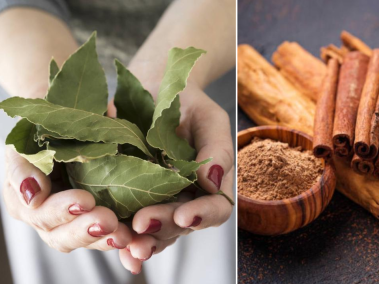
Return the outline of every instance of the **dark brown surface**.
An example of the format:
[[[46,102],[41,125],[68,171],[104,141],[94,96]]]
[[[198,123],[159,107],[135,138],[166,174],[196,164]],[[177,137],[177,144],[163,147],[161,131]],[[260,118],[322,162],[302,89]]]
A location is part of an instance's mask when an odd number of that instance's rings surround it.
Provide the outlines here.
[[[375,283],[379,281],[379,221],[353,202],[336,192],[330,204],[317,220],[306,227],[287,235],[274,237],[261,237],[239,229],[238,253],[239,283],[355,283]],[[239,0],[239,42],[252,44],[268,59],[279,44],[285,40],[297,41],[308,50],[318,56],[320,47],[333,43],[339,46],[339,35],[343,28],[360,37],[372,47],[379,47],[379,2],[372,0],[368,1],[338,0],[331,1],[323,0],[314,1],[268,0]],[[238,115],[238,129],[242,130],[255,125],[240,109]]]

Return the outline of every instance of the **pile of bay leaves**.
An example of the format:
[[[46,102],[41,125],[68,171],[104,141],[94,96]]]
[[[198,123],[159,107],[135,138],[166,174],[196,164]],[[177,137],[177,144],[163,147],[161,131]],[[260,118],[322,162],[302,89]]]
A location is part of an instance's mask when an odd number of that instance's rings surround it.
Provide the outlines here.
[[[19,116],[22,118],[7,137],[6,144],[12,145],[17,152],[47,175],[51,173],[55,162],[64,163],[72,187],[86,190],[93,194],[98,205],[106,206],[114,211],[120,219],[127,218],[143,207],[170,200],[183,189],[197,181],[196,172],[201,165],[210,161],[195,162],[196,152],[186,141],[175,134],[180,118],[180,103],[178,93],[185,88],[188,76],[196,61],[205,51],[191,47],[186,49],[174,48],[170,51],[164,76],[159,89],[156,104],[148,91],[144,89],[139,80],[119,62],[115,61],[118,83],[114,100],[117,111],[117,118],[106,117],[108,94],[106,78],[96,52],[96,32],[86,43],[70,56],[60,69],[53,59],[50,64],[49,89],[45,99],[27,99],[19,97],[12,97],[0,103],[0,107],[11,117]]]

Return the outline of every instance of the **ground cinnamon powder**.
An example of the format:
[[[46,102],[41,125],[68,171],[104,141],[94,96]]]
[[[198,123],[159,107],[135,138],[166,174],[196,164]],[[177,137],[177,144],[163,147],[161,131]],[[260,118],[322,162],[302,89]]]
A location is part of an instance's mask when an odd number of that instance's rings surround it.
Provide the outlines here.
[[[268,139],[263,140],[255,137],[249,145],[241,149],[238,153],[238,192],[242,195],[253,199],[266,200],[279,200],[296,196],[312,187],[321,176],[323,170],[321,161],[313,156],[310,151],[302,151],[300,147],[292,148],[286,143],[279,142]]]

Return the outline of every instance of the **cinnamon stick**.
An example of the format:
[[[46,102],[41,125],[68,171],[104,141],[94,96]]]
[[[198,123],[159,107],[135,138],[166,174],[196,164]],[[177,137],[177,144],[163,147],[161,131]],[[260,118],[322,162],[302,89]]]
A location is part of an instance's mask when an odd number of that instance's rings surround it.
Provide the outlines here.
[[[372,49],[363,42],[363,41],[346,31],[342,31],[340,36],[343,44],[344,45],[349,49],[352,51],[356,51],[355,50],[359,51],[368,56],[371,56],[372,54]]]
[[[335,107],[335,103],[338,79],[339,65],[338,60],[332,57],[327,64],[327,72],[323,82],[322,89],[319,97],[317,102],[314,126],[313,151],[315,157],[322,158],[331,158],[333,154],[333,144],[332,140],[333,130],[333,126]]]
[[[345,53],[341,49],[336,46],[332,44],[328,45],[330,46],[325,47],[321,47],[320,52],[320,57],[324,60],[322,61],[327,62],[330,58],[334,58],[337,59],[340,64],[342,64],[344,59]]]
[[[324,63],[315,57],[299,45],[299,43],[284,41],[277,49],[272,56],[272,60],[275,66],[279,69],[281,74],[297,89],[303,94],[316,101],[319,93],[321,84],[326,72],[326,67]]]
[[[379,49],[373,50],[371,58],[369,62],[366,78],[362,92],[357,115],[354,148],[356,154],[363,159],[374,159],[378,152],[378,140],[375,133],[372,134],[371,124],[373,117],[378,96],[379,86]]]
[[[374,164],[373,160],[365,160],[361,158],[357,155],[355,154],[352,159],[351,164],[351,166],[355,172],[361,175],[369,175],[373,174],[374,170]]]
[[[358,51],[354,51],[347,54],[340,69],[338,88],[336,102],[335,114],[333,132],[333,137],[334,153],[340,157],[347,157],[351,152],[353,148],[357,115],[362,89],[365,81],[369,57]]]
[[[248,45],[240,45],[238,48],[238,101],[239,105],[250,118],[258,124],[263,125],[280,125],[293,127],[308,134],[313,133],[313,124],[315,109],[315,103],[306,96],[301,93],[279,73],[279,71],[275,68],[253,48]]]

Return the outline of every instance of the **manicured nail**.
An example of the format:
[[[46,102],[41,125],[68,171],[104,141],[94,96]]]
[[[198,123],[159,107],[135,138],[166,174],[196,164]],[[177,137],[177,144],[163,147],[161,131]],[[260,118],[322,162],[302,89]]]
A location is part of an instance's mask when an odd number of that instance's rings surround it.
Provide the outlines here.
[[[122,249],[126,247],[122,247],[116,244],[115,243],[113,239],[114,238],[109,238],[108,237],[107,242],[108,245],[117,249]]]
[[[107,235],[108,233],[103,230],[101,226],[97,223],[96,223],[92,225],[88,228],[88,232],[91,236],[96,237],[101,237]]]
[[[23,197],[26,203],[29,205],[32,200],[37,193],[41,191],[40,187],[37,181],[32,177],[27,177],[29,178],[24,179],[20,187],[20,191],[23,195]]]
[[[208,175],[208,179],[212,181],[216,186],[218,190],[220,189],[224,172],[223,168],[219,165],[213,165],[210,169]]]
[[[191,227],[195,227],[199,225],[201,223],[202,219],[201,217],[195,216],[193,219],[193,220],[192,224],[187,227],[187,228]]]
[[[79,204],[75,203],[76,204],[72,204],[68,209],[69,213],[73,215],[80,215],[84,213],[89,212],[89,210],[86,210],[82,208]]]
[[[159,220],[154,219],[150,219],[150,223],[147,229],[143,232],[140,234],[150,234],[155,233],[161,230],[162,224]]]
[[[145,261],[151,258],[156,249],[156,246],[152,247],[150,256],[148,258],[140,259],[141,261]]]

